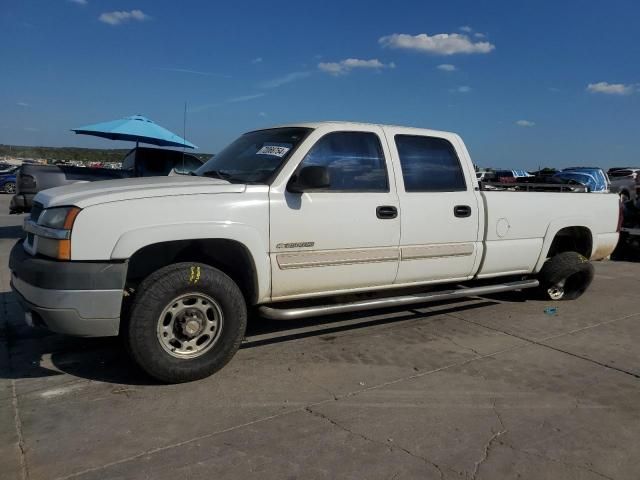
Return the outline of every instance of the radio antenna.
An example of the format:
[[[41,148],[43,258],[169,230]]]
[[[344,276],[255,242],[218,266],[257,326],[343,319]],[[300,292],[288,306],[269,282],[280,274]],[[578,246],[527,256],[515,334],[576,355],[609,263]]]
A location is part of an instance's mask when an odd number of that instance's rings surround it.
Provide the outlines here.
[[[186,100],[184,104],[183,123],[183,141],[186,142],[186,124],[187,108],[187,104]],[[185,170],[185,155],[186,145],[187,144],[183,143],[182,165],[182,171],[184,174]]]

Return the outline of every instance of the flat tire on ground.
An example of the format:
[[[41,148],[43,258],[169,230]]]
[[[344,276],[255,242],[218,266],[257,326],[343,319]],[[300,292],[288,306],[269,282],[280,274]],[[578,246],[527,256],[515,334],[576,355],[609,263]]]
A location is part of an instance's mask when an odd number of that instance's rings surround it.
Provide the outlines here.
[[[545,296],[552,300],[571,300],[576,299],[582,295],[589,287],[594,277],[594,267],[588,259],[576,252],[562,252],[547,260],[540,271],[539,278],[542,290]]]

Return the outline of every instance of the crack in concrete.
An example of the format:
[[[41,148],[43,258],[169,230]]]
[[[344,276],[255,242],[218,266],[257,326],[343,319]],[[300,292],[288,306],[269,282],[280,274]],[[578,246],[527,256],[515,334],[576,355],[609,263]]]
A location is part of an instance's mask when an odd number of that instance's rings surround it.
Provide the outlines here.
[[[21,480],[29,480],[29,472],[26,461],[24,440],[17,395],[16,396],[15,380],[11,380],[12,390],[12,403],[14,411],[14,422],[18,441],[18,445],[20,464]]]
[[[395,443],[392,445],[388,443],[368,437],[361,433],[354,431],[339,423],[325,414],[313,410],[309,407],[305,407],[305,411],[314,416],[323,419],[336,427],[350,434],[358,437],[368,442],[383,446],[391,452],[397,449],[412,457],[422,461],[424,463],[436,469],[441,480],[444,479],[444,474],[440,466],[424,457],[414,453],[407,449]]]
[[[592,473],[598,476],[607,480],[615,480],[614,478],[583,465],[579,465],[568,462],[561,460],[552,458],[545,455],[540,454],[517,448],[510,444],[503,441],[502,445],[503,445],[517,452],[518,452],[554,463],[556,463],[572,468],[574,468]]]
[[[506,432],[506,430],[500,430],[492,435],[487,443],[485,444],[482,457],[477,461],[475,462],[474,469],[471,476],[472,480],[476,480],[479,469],[482,464],[488,459],[490,451],[493,445],[493,442],[500,436]]]
[[[581,328],[543,338],[539,340],[532,339],[473,321],[450,313],[446,314],[459,320],[513,337],[529,343],[553,350],[579,359],[584,360],[599,366],[609,369],[640,379],[640,374],[604,363],[579,354],[574,353],[548,344],[543,342],[570,335],[600,326],[623,320],[640,315],[640,313],[636,313],[628,315],[622,317]]]
[[[459,343],[448,337],[447,337],[442,336],[438,337],[448,341],[454,345],[465,350],[472,351],[475,355],[479,356],[483,355],[481,353],[471,347],[466,346]]]
[[[26,460],[24,439],[17,392],[16,389],[16,381],[12,377],[11,382],[11,393],[12,405],[14,416],[14,427],[16,432],[18,453],[20,468],[20,478],[23,480],[29,480],[29,472]],[[2,295],[2,317],[4,320],[0,326],[0,340],[5,344],[6,350],[7,370],[10,374],[13,370],[12,361],[11,348],[12,344],[11,331],[8,321],[7,295]]]
[[[493,434],[485,445],[483,451],[483,455],[479,460],[475,462],[474,466],[474,470],[471,476],[472,480],[476,480],[480,467],[484,463],[488,460],[491,449],[493,445],[494,441],[507,432],[507,430],[499,413],[496,406],[496,400],[495,397],[492,401],[492,409],[500,425],[501,429]]]

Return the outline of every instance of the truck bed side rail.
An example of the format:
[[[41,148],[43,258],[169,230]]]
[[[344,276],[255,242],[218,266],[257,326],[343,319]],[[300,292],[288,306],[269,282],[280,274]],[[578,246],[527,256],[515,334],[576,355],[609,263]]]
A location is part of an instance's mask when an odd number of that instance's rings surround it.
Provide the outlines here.
[[[582,193],[588,193],[588,188],[582,185],[568,184],[546,183],[533,183],[517,182],[513,183],[493,182],[479,182],[480,190],[489,191],[506,191],[547,192],[559,192]]]

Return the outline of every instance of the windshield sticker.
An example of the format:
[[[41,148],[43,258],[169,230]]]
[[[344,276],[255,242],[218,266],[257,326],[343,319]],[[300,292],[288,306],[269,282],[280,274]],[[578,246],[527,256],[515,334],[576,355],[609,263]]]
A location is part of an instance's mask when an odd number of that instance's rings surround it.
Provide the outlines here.
[[[283,143],[266,143],[255,153],[258,155],[269,155],[276,156],[281,158],[285,156],[291,148],[292,146],[291,144]]]

